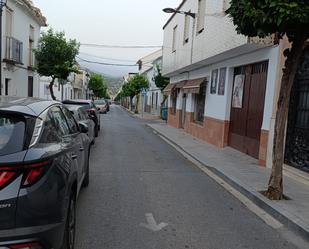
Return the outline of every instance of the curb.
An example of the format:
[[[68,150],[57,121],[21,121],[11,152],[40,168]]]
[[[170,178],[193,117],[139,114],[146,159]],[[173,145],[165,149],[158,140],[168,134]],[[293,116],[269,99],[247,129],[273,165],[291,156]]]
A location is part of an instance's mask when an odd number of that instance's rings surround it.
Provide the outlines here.
[[[264,197],[260,194],[252,190],[250,192],[250,188],[247,188],[230,177],[226,175],[214,167],[207,165],[202,161],[198,158],[188,152],[183,148],[168,137],[159,131],[155,129],[148,124],[146,125],[161,136],[167,140],[172,144],[183,152],[183,153],[188,155],[206,168],[225,181],[238,191],[244,195],[249,199],[255,204],[262,209],[267,213],[279,221],[290,230],[296,233],[301,236],[304,240],[309,241],[309,231],[296,221],[292,219],[283,213],[277,210],[263,200]]]

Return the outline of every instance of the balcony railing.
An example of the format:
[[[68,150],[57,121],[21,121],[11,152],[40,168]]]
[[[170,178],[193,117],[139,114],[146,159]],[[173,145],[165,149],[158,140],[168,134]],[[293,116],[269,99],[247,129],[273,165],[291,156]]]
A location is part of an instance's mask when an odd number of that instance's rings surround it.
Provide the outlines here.
[[[23,57],[22,59],[23,51],[23,43],[20,41],[12,37],[6,37],[5,57],[3,60],[9,63],[16,64],[23,64]]]

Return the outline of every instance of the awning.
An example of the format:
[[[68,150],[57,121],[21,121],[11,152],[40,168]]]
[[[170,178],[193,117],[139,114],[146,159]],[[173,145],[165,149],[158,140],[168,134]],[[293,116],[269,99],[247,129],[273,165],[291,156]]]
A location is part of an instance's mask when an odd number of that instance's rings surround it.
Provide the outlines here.
[[[173,90],[175,89],[176,84],[168,84],[163,91],[164,95],[171,95]]]
[[[176,87],[174,88],[179,89],[180,89],[184,87],[187,82],[188,81],[182,81],[175,83]]]
[[[184,92],[185,93],[199,94],[200,92],[200,88],[201,84],[205,82],[208,79],[204,78],[198,78],[200,79],[188,80],[187,83],[183,86]]]

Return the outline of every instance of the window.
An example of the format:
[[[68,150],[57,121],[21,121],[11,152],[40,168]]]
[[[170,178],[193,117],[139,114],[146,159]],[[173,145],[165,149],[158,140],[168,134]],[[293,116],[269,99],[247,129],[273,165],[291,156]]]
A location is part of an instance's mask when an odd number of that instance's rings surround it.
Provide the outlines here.
[[[206,8],[206,0],[200,0],[198,1],[198,5],[197,22],[197,34],[201,33],[204,29],[205,24]]]
[[[33,97],[33,76],[28,76],[28,97]]]
[[[5,96],[8,96],[9,94],[9,85],[10,79],[6,78],[5,81]]]
[[[56,129],[57,131],[58,129],[61,135],[61,136],[65,136],[69,134],[70,132],[68,125],[64,116],[64,115],[59,107],[54,107],[51,109],[52,119],[54,120]]]
[[[41,144],[57,143],[61,142],[63,134],[61,131],[62,131],[62,129],[58,129],[59,127],[59,116],[55,114],[55,118],[50,110],[46,115],[44,119],[42,130],[38,143]]]
[[[7,114],[0,113],[0,156],[11,154],[22,151],[24,146],[24,142],[25,130],[26,126],[24,118],[20,116],[18,116]]]
[[[6,27],[5,34],[7,37],[11,37],[12,36],[12,32],[13,18],[13,12],[11,10],[7,9],[6,10]]]
[[[190,25],[190,17],[189,15],[185,15],[184,31],[184,40],[183,42],[184,44],[188,43],[189,39]]]
[[[154,105],[154,92],[152,92],[151,102],[151,106],[153,109]]]
[[[202,83],[200,87],[200,91],[199,94],[195,94],[195,106],[194,117],[194,121],[198,123],[203,123],[204,119],[205,102],[206,98],[206,83]]]
[[[172,48],[172,52],[176,52],[177,42],[177,26],[175,26],[173,30],[173,35]]]
[[[74,134],[78,132],[79,131],[77,123],[74,118],[72,114],[67,108],[63,107],[62,109],[68,124],[70,132],[70,134]]]
[[[156,99],[155,104],[156,102],[155,107],[157,110],[158,108],[158,92],[156,92]]]

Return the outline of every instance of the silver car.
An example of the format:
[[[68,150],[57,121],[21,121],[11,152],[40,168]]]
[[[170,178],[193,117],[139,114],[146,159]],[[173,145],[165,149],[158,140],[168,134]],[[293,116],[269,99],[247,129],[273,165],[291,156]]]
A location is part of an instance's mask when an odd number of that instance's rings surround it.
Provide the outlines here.
[[[87,134],[90,139],[92,145],[93,144],[95,143],[95,124],[93,120],[91,119],[83,106],[73,105],[65,105],[70,111],[71,112],[78,123],[82,122],[83,123],[88,126],[88,130]]]

